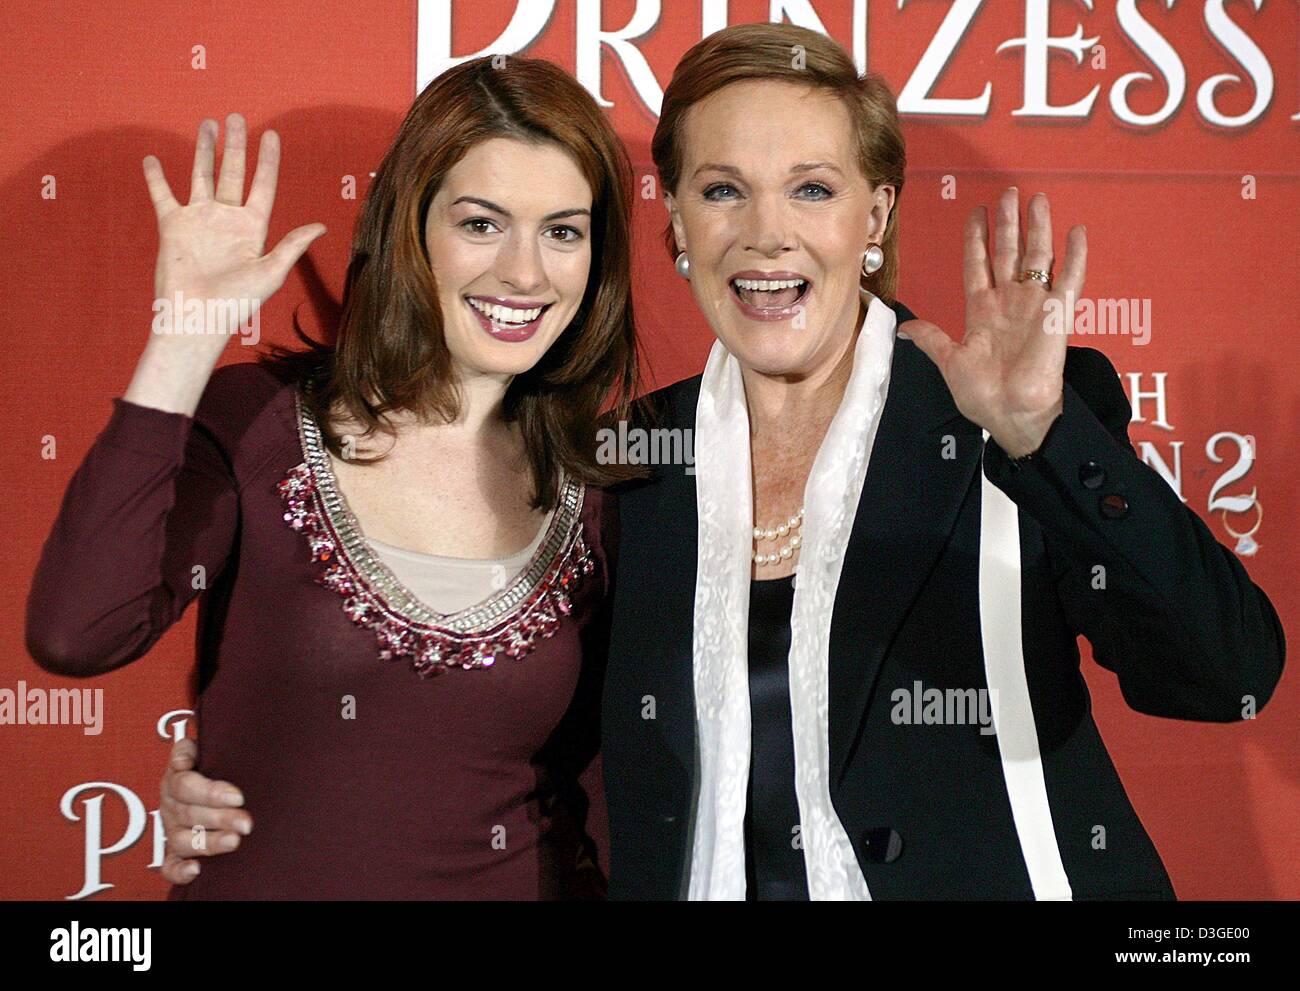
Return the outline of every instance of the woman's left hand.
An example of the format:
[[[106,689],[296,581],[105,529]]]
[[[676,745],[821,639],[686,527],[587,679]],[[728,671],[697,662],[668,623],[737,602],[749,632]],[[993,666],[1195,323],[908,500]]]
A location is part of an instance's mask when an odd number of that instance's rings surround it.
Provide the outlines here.
[[[1046,328],[1052,298],[1058,308],[1057,328],[1072,327],[1074,301],[1082,290],[1086,265],[1086,233],[1082,224],[1069,230],[1062,270],[1050,289],[1040,281],[1020,278],[1026,268],[1051,272],[1054,257],[1050,211],[1046,194],[1038,193],[1029,200],[1026,248],[1021,249],[1018,190],[1011,186],[1000,199],[991,265],[988,250],[988,217],[984,205],[971,212],[965,228],[964,281],[966,300],[966,332],[960,344],[933,323],[912,319],[899,327],[937,364],[962,415],[983,428],[1010,457],[1019,457],[1037,450],[1062,407],[1067,334]]]

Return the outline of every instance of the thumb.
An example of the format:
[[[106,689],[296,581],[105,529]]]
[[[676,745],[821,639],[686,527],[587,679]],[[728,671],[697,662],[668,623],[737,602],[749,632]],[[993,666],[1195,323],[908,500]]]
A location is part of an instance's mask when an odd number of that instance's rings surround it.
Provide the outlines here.
[[[197,746],[194,740],[184,736],[174,744],[170,759],[170,767],[174,772],[193,769],[197,755]]]
[[[275,247],[265,255],[262,261],[274,278],[277,286],[282,285],[289,272],[314,241],[326,232],[325,225],[318,223],[313,223],[296,228],[287,233]]]
[[[945,366],[949,357],[959,346],[946,332],[933,323],[918,319],[912,319],[904,323],[898,328],[899,332],[905,334],[942,370]]]

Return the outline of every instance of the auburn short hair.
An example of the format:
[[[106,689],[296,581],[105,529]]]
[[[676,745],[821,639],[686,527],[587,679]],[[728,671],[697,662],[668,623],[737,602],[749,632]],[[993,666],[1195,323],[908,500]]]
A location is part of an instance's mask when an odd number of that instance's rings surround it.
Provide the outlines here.
[[[768,79],[803,84],[832,93],[845,102],[854,127],[861,173],[874,187],[885,183],[895,188],[895,198],[882,241],[883,266],[863,281],[863,286],[888,304],[895,302],[898,275],[899,203],[905,179],[906,153],[894,95],[879,74],[859,75],[850,55],[836,42],[815,31],[790,24],[738,24],[709,35],[689,49],[677,65],[663,97],[660,117],[650,146],[663,189],[674,194],[681,174],[683,122],[692,106],[726,86],[740,81]],[[668,248],[674,257],[679,251],[670,222],[664,236]]]

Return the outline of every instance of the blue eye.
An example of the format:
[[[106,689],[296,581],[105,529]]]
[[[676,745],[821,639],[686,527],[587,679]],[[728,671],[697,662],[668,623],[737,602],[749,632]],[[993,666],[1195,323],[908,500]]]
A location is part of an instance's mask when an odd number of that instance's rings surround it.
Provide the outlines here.
[[[715,201],[732,198],[720,195],[724,191],[736,192],[735,188],[729,184],[723,183],[717,183],[707,187],[702,194],[705,199]]]
[[[807,182],[799,187],[799,192],[806,190],[812,190],[817,194],[808,198],[818,200],[823,200],[833,195],[832,191],[826,186],[819,182]]]

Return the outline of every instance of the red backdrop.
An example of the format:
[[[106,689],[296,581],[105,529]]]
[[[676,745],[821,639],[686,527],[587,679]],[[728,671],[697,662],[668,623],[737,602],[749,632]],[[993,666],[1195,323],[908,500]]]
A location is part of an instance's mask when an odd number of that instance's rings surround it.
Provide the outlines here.
[[[653,174],[648,149],[659,94],[679,56],[709,27],[783,17],[820,26],[889,80],[903,109],[911,168],[900,202],[903,259],[900,298],[919,314],[961,334],[960,228],[968,211],[1009,184],[1050,194],[1059,244],[1071,223],[1089,226],[1088,298],[1150,302],[1147,331],[1075,339],[1106,351],[1138,398],[1131,435],[1228,547],[1268,509],[1241,555],[1253,578],[1267,590],[1294,639],[1300,610],[1294,530],[1300,413],[1296,308],[1298,6],[1273,0],[1149,0],[1092,4],[1084,0],[773,0],[475,0],[301,0],[216,4],[64,2],[11,6],[0,84],[8,94],[0,151],[0,224],[9,320],[0,394],[7,428],[0,463],[10,497],[10,550],[0,558],[0,689],[103,688],[104,724],[96,736],[75,725],[0,725],[0,898],[162,897],[150,820],[131,833],[128,809],[153,810],[168,743],[158,734],[158,718],[192,703],[192,615],[137,664],[93,682],[71,682],[40,672],[23,650],[23,609],[32,569],[68,479],[124,389],[148,330],[156,233],[139,161],[154,152],[183,200],[197,120],[242,111],[254,131],[276,127],[285,147],[270,243],[294,226],[318,219],[330,227],[262,315],[263,338],[287,342],[291,308],[324,314],[341,289],[358,199],[345,195],[352,176],[360,196],[421,82],[457,56],[512,50],[554,60],[601,93],[642,177]],[[1221,727],[1161,720],[1128,711],[1113,676],[1085,660],[1098,721],[1127,787],[1183,898],[1300,898],[1300,692],[1292,672],[1258,720]],[[665,214],[657,197],[638,200],[636,278],[647,365],[660,386],[700,371],[712,339],[658,241]],[[97,812],[101,847],[122,850],[86,861],[86,842]],[[226,360],[252,357],[233,344]]]

